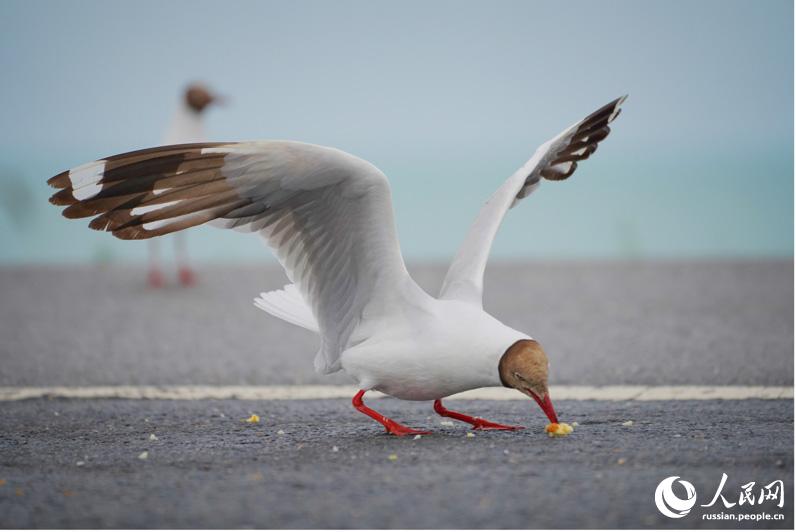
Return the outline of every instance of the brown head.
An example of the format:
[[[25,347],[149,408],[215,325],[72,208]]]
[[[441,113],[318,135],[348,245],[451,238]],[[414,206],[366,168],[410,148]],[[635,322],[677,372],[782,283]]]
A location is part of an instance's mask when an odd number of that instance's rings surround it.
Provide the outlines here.
[[[206,107],[212,103],[220,103],[220,98],[212,93],[204,86],[197,83],[189,85],[185,92],[185,101],[189,108],[198,113],[201,113]]]
[[[510,346],[502,356],[499,362],[499,375],[504,386],[517,389],[535,400],[539,405],[552,423],[558,423],[557,417],[550,398],[548,388],[548,374],[549,364],[547,356],[539,343],[534,340],[519,340]]]

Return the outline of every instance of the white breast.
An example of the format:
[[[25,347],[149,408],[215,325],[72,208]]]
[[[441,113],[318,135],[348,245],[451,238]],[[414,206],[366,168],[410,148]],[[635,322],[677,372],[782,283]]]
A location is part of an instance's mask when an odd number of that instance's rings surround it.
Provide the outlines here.
[[[367,322],[365,331],[358,331],[362,339],[343,353],[341,358],[342,368],[359,382],[361,389],[373,389],[401,399],[414,400],[432,400],[470,389],[488,386],[501,386],[497,365],[505,350],[517,340],[530,337],[504,325],[477,306],[457,301],[437,301],[429,311],[416,314],[392,316],[387,320]]]

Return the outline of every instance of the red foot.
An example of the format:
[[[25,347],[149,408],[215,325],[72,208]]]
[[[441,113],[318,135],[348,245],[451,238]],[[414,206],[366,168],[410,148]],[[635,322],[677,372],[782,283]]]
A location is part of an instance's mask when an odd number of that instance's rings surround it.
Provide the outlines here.
[[[148,284],[151,288],[162,288],[165,284],[165,279],[162,273],[159,269],[154,268],[149,270],[147,278]]]
[[[193,270],[187,267],[180,267],[178,273],[180,283],[184,286],[192,286],[196,284],[196,276]]]
[[[363,403],[362,398],[367,391],[361,389],[354,397],[352,401],[353,406],[359,411],[367,415],[382,424],[385,428],[387,432],[396,436],[419,435],[430,434],[430,432],[410,428],[394,421],[368,407]]]
[[[514,426],[499,424],[480,418],[467,415],[446,409],[442,404],[441,400],[436,400],[434,403],[434,408],[435,412],[444,417],[448,417],[472,424],[473,430],[521,430],[525,427],[519,426]]]

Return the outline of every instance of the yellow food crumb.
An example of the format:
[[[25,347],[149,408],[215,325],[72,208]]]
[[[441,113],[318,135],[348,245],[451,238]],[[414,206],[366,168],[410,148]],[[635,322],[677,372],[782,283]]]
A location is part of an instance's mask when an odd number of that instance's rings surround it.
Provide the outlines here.
[[[574,428],[570,425],[566,423],[551,423],[546,426],[545,430],[550,437],[559,436],[565,436],[573,432]]]
[[[388,460],[392,461],[396,461],[398,458],[397,454],[391,454],[388,456]]]
[[[468,432],[466,435],[467,438],[474,438],[475,436],[475,434],[471,432]]]
[[[260,421],[260,417],[256,414],[252,414],[250,417],[245,420],[245,422],[250,423],[259,423]]]

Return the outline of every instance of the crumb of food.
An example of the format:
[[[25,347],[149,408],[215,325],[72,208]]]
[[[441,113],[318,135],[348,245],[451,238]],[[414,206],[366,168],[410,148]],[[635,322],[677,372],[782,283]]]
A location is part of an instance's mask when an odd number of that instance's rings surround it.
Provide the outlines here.
[[[453,427],[455,424],[453,422],[445,420],[441,421],[440,420],[440,425],[442,426],[449,427]]]
[[[76,464],[76,466],[80,467],[86,464],[85,463],[84,461],[77,461]]]
[[[622,423],[622,426],[628,427],[633,426],[634,422],[632,420],[628,420],[628,421]]]
[[[397,454],[393,454],[395,453],[388,455],[388,460],[391,461],[397,461],[398,458]]]
[[[152,441],[157,441],[159,438],[153,433],[149,435],[149,440]]]
[[[147,460],[148,458],[148,451],[144,451],[138,455],[138,459],[141,460]]]
[[[6,484],[6,480],[2,479],[0,479],[0,487],[4,486]]]
[[[16,488],[15,493],[15,495],[19,497],[24,496],[24,490],[21,488]]]
[[[550,437],[561,436],[566,436],[572,432],[573,432],[574,428],[570,425],[566,423],[551,423],[546,426],[545,430]]]
[[[277,434],[280,435],[284,435],[285,433],[285,431],[281,429],[277,431]]]
[[[332,452],[336,452],[335,453],[339,451],[339,448],[337,446],[333,446],[332,448]]]
[[[626,463],[626,459],[624,458],[620,458],[617,460],[617,464],[620,465],[622,465]]]
[[[419,434],[415,435],[413,439],[416,440],[422,439],[420,438],[423,437]]]
[[[475,436],[475,434],[471,432],[468,432],[466,435],[467,438],[474,438]]]
[[[571,423],[571,426],[574,428],[580,425],[579,424],[577,421],[575,421]]]
[[[244,421],[248,423],[258,423],[260,422],[260,418],[257,414],[253,414],[248,418],[244,420]]]

